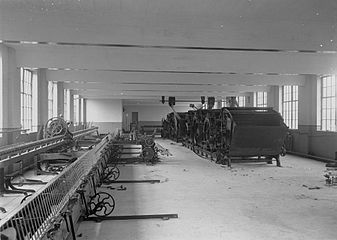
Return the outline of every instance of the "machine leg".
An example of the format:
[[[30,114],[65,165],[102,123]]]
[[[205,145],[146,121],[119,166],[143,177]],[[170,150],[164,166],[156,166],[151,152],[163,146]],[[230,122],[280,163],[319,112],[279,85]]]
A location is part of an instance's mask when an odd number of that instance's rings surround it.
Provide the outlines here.
[[[280,156],[278,155],[274,158],[276,158],[277,166],[280,167],[281,167],[280,160]]]
[[[231,167],[231,158],[229,156],[227,159],[227,165],[230,169]]]

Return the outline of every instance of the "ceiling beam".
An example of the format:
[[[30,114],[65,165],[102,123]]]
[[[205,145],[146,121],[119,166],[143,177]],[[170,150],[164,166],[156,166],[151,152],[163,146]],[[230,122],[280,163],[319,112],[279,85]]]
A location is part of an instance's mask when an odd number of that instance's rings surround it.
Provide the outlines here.
[[[326,53],[290,52],[256,52],[195,50],[165,49],[125,48],[118,48],[71,46],[42,46],[19,44],[12,45],[16,50],[17,62],[18,66],[42,68],[60,68],[81,69],[104,70],[114,70],[169,71],[196,72],[241,73],[270,73],[293,74],[333,74],[337,73],[337,53]]]
[[[106,96],[110,96],[111,98],[116,97],[122,99],[128,99],[132,96],[136,96],[140,98],[141,99],[146,96],[149,97],[151,96],[155,98],[157,97],[166,96],[192,97],[193,95],[194,97],[207,96],[221,97],[230,96],[235,96],[246,93],[242,91],[204,91],[182,91],[180,92],[172,91],[122,91],[124,92],[110,90],[112,91],[106,90],[74,90],[74,93],[80,95],[84,97]]]
[[[150,83],[154,84],[171,83],[184,84],[182,83],[191,84],[225,84],[248,85],[276,85],[280,86],[285,85],[297,85],[302,86],[305,82],[305,75],[270,75],[260,74],[256,75],[248,74],[211,73],[193,73],[171,72],[123,72],[113,71],[75,70],[47,70],[47,79],[51,81],[59,81],[72,83],[76,82],[81,83],[142,83],[146,84]]]
[[[174,93],[185,92],[195,92],[195,93],[207,91],[208,92],[248,92],[265,91],[269,91],[269,87],[265,86],[255,86],[223,85],[168,85],[134,84],[123,84],[101,83],[64,83],[64,88],[78,90],[85,90],[89,89],[91,91],[97,90],[130,93],[134,92],[138,93],[147,92],[170,92]]]

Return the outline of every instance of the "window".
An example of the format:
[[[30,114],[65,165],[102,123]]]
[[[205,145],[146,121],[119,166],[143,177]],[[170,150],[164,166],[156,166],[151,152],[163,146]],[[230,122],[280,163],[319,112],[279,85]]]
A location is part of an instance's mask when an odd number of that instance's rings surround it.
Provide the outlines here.
[[[84,121],[84,99],[82,98],[80,99],[81,103],[80,116],[81,114],[80,119],[80,121],[83,125]]]
[[[54,86],[52,82],[50,80],[48,83],[48,119],[52,118],[53,116],[53,98]]]
[[[283,86],[282,89],[282,115],[287,126],[291,129],[298,129],[298,86]]]
[[[79,95],[74,95],[74,125],[78,125],[79,121]]]
[[[254,107],[267,107],[267,92],[255,92],[254,95]]]
[[[326,131],[336,131],[336,80],[335,75],[331,75],[333,76],[325,76],[321,77],[321,129],[319,130]]]
[[[48,84],[48,117],[49,119],[57,116],[57,84],[51,81],[49,81]]]
[[[238,106],[241,107],[245,107],[245,96],[238,96],[237,98]]]
[[[66,120],[70,120],[70,106],[69,104],[70,100],[69,102],[70,98],[70,93],[69,89],[64,89],[64,119]]]
[[[30,69],[20,68],[20,79],[21,111],[21,123],[22,129],[24,129],[33,130],[32,126],[33,112],[33,100],[32,96],[33,88],[32,90],[33,80],[33,73]]]
[[[2,137],[2,133],[1,133],[3,129],[3,101],[2,97],[3,89],[3,75],[2,68],[3,64],[2,60],[2,56],[1,47],[0,50],[0,94],[1,92],[0,97],[0,114],[1,112],[0,117],[0,137]],[[1,138],[0,140],[1,142]]]

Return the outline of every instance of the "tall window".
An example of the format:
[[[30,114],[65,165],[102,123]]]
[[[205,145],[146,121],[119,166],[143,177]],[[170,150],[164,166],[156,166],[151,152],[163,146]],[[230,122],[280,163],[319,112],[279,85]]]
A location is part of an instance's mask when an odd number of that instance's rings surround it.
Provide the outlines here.
[[[254,107],[267,107],[267,92],[255,92],[254,95]]]
[[[54,86],[53,82],[49,81],[48,84],[48,119],[52,118],[53,116],[53,104],[54,106],[53,102],[54,98],[53,100],[54,92]]]
[[[64,119],[66,120],[70,120],[70,113],[69,109],[70,111],[69,107],[70,107],[69,103],[70,97],[70,93],[69,89],[64,89]]]
[[[321,130],[324,131],[336,131],[336,80],[335,75],[330,75],[332,76],[325,76],[321,77]]]
[[[245,107],[245,96],[239,96],[237,98],[239,108],[240,107]]]
[[[282,89],[282,115],[287,126],[292,129],[298,129],[298,86],[283,86]]]
[[[0,101],[0,114],[1,112],[0,117],[0,137],[2,137],[2,133],[1,132],[3,129],[3,101],[2,97],[3,89],[3,79],[2,64],[3,66],[2,58],[1,47],[0,49],[0,94],[1,92]]]
[[[21,104],[21,121],[22,129],[25,129],[32,130],[33,106],[32,91],[33,93],[32,87],[33,77],[33,73],[30,69],[20,68],[20,74]]]
[[[79,121],[79,95],[74,95],[74,125],[78,125]]]
[[[80,121],[83,125],[84,121],[84,98],[82,98],[80,99],[81,103],[80,106],[81,104],[80,115]]]
[[[57,115],[57,84],[51,81],[49,81],[48,84],[48,118],[56,117]]]

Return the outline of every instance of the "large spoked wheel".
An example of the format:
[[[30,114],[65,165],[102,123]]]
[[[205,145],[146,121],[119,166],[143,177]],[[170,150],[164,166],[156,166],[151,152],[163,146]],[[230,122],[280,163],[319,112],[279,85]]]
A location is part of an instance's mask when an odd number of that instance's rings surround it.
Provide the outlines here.
[[[143,149],[142,152],[143,159],[147,162],[151,162],[153,161],[155,157],[155,153],[154,149],[150,148],[151,147],[147,147]]]
[[[108,167],[104,169],[104,173],[103,177],[105,181],[114,181],[118,179],[120,175],[120,170],[116,167]]]
[[[115,208],[115,201],[113,197],[108,193],[104,192],[100,192],[100,193],[95,194],[92,198],[89,204],[91,214],[93,214],[97,216],[98,217],[102,217],[110,215],[114,210]]]
[[[67,131],[67,127],[68,128],[66,123],[63,119],[58,117],[54,117],[54,118],[49,119],[45,125],[44,132],[44,138],[48,138],[60,135],[64,135]]]
[[[147,148],[148,147],[153,147],[155,145],[154,141],[152,137],[146,137],[144,141]]]

